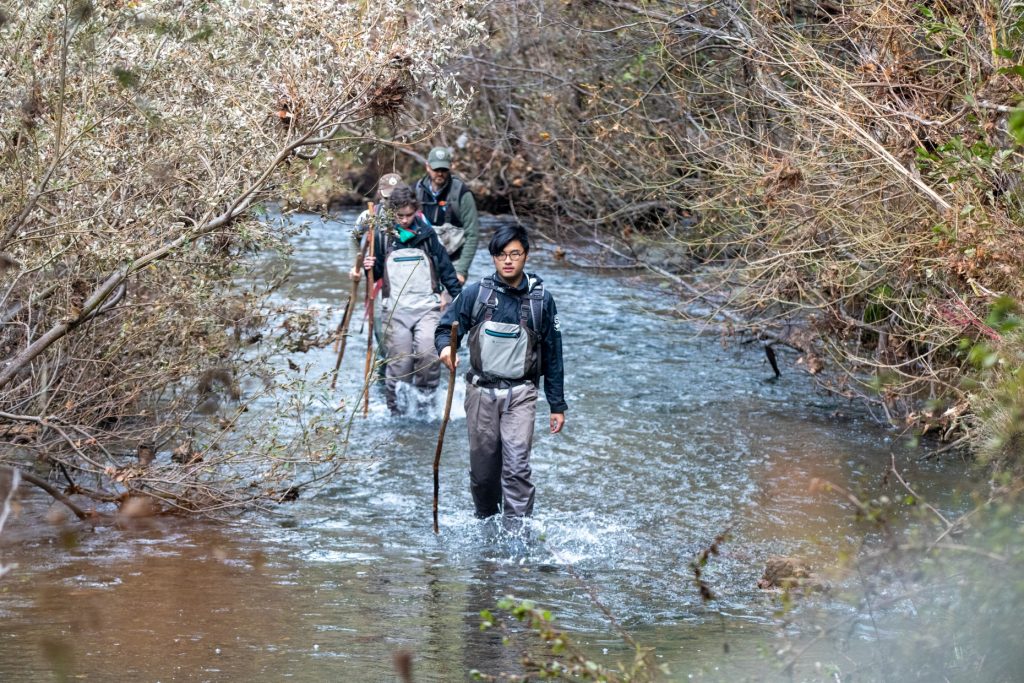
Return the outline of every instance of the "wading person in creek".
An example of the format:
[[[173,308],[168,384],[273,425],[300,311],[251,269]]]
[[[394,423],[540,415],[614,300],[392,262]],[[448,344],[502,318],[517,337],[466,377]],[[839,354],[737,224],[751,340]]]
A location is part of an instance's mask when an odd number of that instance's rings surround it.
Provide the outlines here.
[[[383,202],[389,198],[395,188],[404,184],[399,173],[387,173],[378,179],[377,202],[362,212],[356,220],[354,236],[362,251],[371,219],[382,214],[383,208]],[[381,344],[382,332],[381,316],[375,316],[373,328],[375,341],[378,346]],[[355,281],[360,281],[363,272],[356,266],[349,273],[349,277]],[[375,301],[376,309],[380,308],[379,292]],[[380,380],[384,379],[384,370],[382,365],[379,375]]]
[[[365,270],[372,270],[375,280],[381,282],[379,315],[382,323],[382,343],[386,365],[385,386],[388,406],[394,415],[402,412],[397,397],[399,383],[407,383],[423,394],[432,391],[439,383],[440,367],[432,347],[434,331],[440,316],[440,293],[444,288],[453,298],[459,295],[461,286],[446,252],[433,229],[418,215],[419,207],[411,188],[400,184],[392,192],[385,205],[386,210],[395,216],[392,226],[377,225],[374,231],[374,256],[367,255],[363,263]]]
[[[425,217],[436,230],[454,265],[460,283],[465,283],[479,241],[479,218],[474,196],[462,179],[451,173],[452,154],[446,147],[435,147],[429,152],[425,169],[426,175],[415,184],[415,191]]]
[[[378,181],[377,194],[377,202],[373,206],[372,211],[369,207],[361,213],[356,220],[356,237],[361,240],[367,231],[371,217],[381,214],[383,201],[388,199],[395,188],[404,184],[401,177],[398,173],[388,173],[380,177]],[[354,271],[354,279],[359,279],[360,273]]]
[[[435,347],[441,360],[451,371],[459,363],[449,347],[452,322],[459,322],[457,345],[468,334],[471,366],[466,375],[465,407],[470,446],[470,478],[476,516],[482,519],[503,511],[505,518],[522,518],[533,512],[535,488],[531,480],[530,458],[540,377],[544,378],[545,395],[551,412],[549,421],[551,434],[562,431],[567,407],[563,395],[563,363],[559,322],[554,301],[538,276],[524,272],[530,247],[527,232],[520,226],[500,226],[488,245],[496,273],[469,285],[444,313],[435,333]]]

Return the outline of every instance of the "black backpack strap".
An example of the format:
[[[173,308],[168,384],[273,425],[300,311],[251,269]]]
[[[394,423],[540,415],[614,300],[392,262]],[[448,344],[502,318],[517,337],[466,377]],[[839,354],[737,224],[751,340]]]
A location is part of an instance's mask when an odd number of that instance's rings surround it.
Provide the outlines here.
[[[382,238],[381,243],[382,253],[377,255],[380,258],[386,259],[394,250],[395,237],[385,230],[381,236]]]
[[[531,290],[528,296],[523,298],[524,305],[521,308],[521,321],[526,324],[525,312],[529,312],[529,317],[530,326],[539,336],[542,332],[543,320],[544,288],[543,283],[539,283],[536,287]]]
[[[493,281],[489,278],[483,278],[480,282],[480,286],[478,292],[473,308],[471,320],[473,326],[477,325],[481,320],[490,321],[497,306],[497,296]]]
[[[376,257],[382,265],[382,275],[381,296],[386,299],[390,297],[391,293],[390,282],[388,273],[387,262],[388,257],[394,249],[394,239],[388,232],[378,233],[381,239],[380,245],[382,253],[376,254]]]
[[[539,384],[539,378],[543,371],[544,366],[543,353],[542,325],[543,321],[544,288],[542,283],[538,283],[523,300],[525,306],[521,307],[521,318],[525,309],[529,310],[532,324],[532,328],[537,336],[538,341],[537,352],[537,375],[533,380]]]

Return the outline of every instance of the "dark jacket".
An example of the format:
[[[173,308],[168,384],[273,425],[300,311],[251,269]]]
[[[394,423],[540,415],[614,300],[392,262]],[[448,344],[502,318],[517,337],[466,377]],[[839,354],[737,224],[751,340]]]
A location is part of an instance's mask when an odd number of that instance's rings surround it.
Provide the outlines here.
[[[431,260],[438,292],[444,287],[452,297],[457,297],[462,290],[462,286],[459,282],[454,268],[448,255],[432,227],[418,217],[411,226],[416,235],[406,242],[399,242],[397,238],[375,230],[374,241],[374,255],[376,259],[373,270],[374,280],[381,280],[385,274],[384,270],[389,242],[394,241],[394,248],[422,248]],[[388,289],[389,283],[385,282],[384,287]],[[384,296],[390,296],[386,290]]]
[[[540,331],[541,357],[541,373],[544,378],[545,395],[552,413],[564,413],[567,409],[563,389],[564,370],[560,327],[554,300],[550,292],[545,289],[544,293],[542,322]],[[459,321],[457,347],[468,332],[481,320],[473,320],[473,311],[480,289],[480,281],[466,285],[461,294],[446,309],[435,331],[435,348],[439,354],[450,342],[452,322]],[[520,297],[525,295],[543,281],[537,275],[525,274],[519,288],[513,289],[504,287],[499,273],[491,276],[497,286],[497,307],[492,317],[495,322],[516,324],[520,322]]]

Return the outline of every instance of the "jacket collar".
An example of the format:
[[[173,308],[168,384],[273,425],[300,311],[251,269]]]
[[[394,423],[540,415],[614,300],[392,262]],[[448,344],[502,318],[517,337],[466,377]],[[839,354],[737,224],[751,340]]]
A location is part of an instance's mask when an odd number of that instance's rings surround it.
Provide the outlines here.
[[[493,282],[497,291],[517,296],[526,294],[533,290],[541,281],[539,277],[524,271],[523,276],[518,287],[514,288],[506,284],[497,270],[490,276]]]
[[[411,238],[404,242],[399,241],[397,237],[398,228],[396,223],[395,234],[390,236],[395,242],[402,247],[408,247],[417,246],[428,239],[433,232],[433,229],[426,220],[419,215],[417,215],[409,230],[414,234]]]
[[[452,185],[453,177],[449,172],[448,180],[439,190],[435,191],[431,182],[429,176],[424,176],[420,181],[426,191],[428,192],[436,198],[447,192]]]

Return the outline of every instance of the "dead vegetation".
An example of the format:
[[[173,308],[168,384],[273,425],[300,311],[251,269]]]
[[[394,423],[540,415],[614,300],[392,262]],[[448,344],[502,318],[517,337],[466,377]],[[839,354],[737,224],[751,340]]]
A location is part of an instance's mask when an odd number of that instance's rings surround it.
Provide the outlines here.
[[[288,271],[267,272],[266,255],[286,251],[290,231],[268,204],[292,196],[305,161],[327,150],[352,150],[381,119],[399,117],[411,90],[427,88],[444,101],[416,125],[424,135],[460,115],[467,97],[444,70],[438,42],[462,50],[480,38],[479,26],[455,3],[434,3],[450,19],[445,35],[410,41],[426,21],[401,3],[352,4],[289,3],[288,11],[269,3],[85,3],[22,3],[0,23],[0,266],[0,437],[5,445],[0,462],[37,477],[94,506],[147,498],[154,509],[212,513],[249,505],[292,499],[302,487],[328,478],[344,458],[343,426],[324,419],[313,398],[287,396],[274,429],[247,419],[250,405],[276,401],[291,375],[272,371],[267,359],[301,338],[302,331],[278,328],[304,312],[273,310],[266,301]]]
[[[481,92],[467,154],[475,159],[481,191],[525,214],[542,214],[560,230],[605,243],[621,255],[656,269],[680,253],[688,258],[670,268],[680,285],[680,310],[691,317],[718,322],[723,331],[798,349],[800,363],[828,390],[867,404],[878,419],[905,428],[909,434],[931,433],[978,446],[1000,430],[977,387],[1001,384],[1021,366],[1008,315],[997,325],[992,312],[1024,297],[1020,265],[1024,256],[1024,196],[1021,191],[1024,78],[1020,3],[789,3],[559,2],[535,0],[489,16],[493,40],[464,59],[461,71]],[[983,369],[971,355],[980,343],[999,357]],[[700,288],[686,273],[699,268]]]

